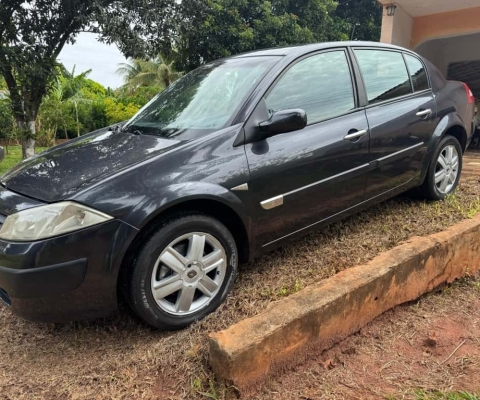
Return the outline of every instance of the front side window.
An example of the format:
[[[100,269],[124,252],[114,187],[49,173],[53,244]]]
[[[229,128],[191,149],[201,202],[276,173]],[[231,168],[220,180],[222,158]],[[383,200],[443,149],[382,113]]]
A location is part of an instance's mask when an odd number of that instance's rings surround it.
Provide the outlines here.
[[[266,102],[270,115],[279,110],[294,109],[302,109],[306,112],[309,125],[345,114],[355,108],[354,93],[349,66],[345,52],[341,50],[319,54],[309,57],[293,65],[280,79],[276,85],[266,98]]]
[[[355,54],[365,83],[369,105],[394,99],[412,93],[412,89],[409,75],[402,53],[382,50],[356,49]]]
[[[423,64],[422,64],[420,60],[413,56],[405,54],[405,58],[415,92],[429,89],[429,86],[427,74]]]
[[[239,58],[219,61],[202,66],[181,78],[152,100],[143,108],[125,125],[123,129],[158,136],[164,138],[174,138],[180,140],[187,140],[197,138],[227,126],[245,100],[264,76],[281,58],[273,56],[269,57],[259,57]]]

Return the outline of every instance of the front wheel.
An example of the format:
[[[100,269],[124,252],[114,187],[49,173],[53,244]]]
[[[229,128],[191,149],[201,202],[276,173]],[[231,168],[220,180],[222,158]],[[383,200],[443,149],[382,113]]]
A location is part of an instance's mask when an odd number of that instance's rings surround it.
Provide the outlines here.
[[[455,137],[446,135],[439,143],[433,155],[427,175],[423,185],[423,191],[426,198],[433,200],[442,200],[455,191],[458,185],[462,171],[463,161],[462,157],[463,153],[459,142]]]
[[[130,304],[135,313],[151,326],[170,330],[183,328],[213,312],[224,300],[232,286],[236,275],[238,259],[236,244],[229,230],[217,220],[201,213],[174,217],[163,222],[143,246],[135,260],[130,278],[127,296]]]

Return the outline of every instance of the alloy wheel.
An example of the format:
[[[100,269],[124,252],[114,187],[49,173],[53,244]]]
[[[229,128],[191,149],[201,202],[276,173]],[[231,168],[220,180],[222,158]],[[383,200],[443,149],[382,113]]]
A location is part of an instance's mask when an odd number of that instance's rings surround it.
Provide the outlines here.
[[[455,146],[453,145],[447,145],[440,153],[436,164],[435,175],[435,184],[439,192],[443,194],[448,194],[455,185],[459,171],[459,155]]]
[[[151,281],[151,288],[153,296],[159,307],[170,315],[182,316],[194,313],[205,307],[218,293],[226,276],[227,264],[227,254],[220,242],[210,234],[198,232],[193,232],[181,236],[174,240],[163,250],[156,262],[153,271]]]

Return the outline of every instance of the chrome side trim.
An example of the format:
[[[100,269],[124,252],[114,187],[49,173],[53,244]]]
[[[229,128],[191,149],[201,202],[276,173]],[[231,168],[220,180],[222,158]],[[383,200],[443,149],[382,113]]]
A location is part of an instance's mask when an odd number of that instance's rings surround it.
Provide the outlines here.
[[[374,161],[378,162],[382,162],[389,159],[397,156],[401,154],[415,149],[424,145],[424,142],[420,142],[415,145],[391,154],[387,156],[380,158]]]
[[[365,169],[366,170],[369,168],[370,164],[365,164],[360,166],[327,178],[313,183],[299,188],[283,194],[267,200],[260,203],[263,209],[267,210],[283,205],[284,198],[291,195],[295,194],[299,192],[328,182],[342,177],[343,176]]]
[[[230,189],[232,190],[230,191],[247,191],[249,190],[248,183],[247,183],[240,185]]]
[[[260,203],[262,208],[266,210],[269,210],[280,206],[283,205],[284,196],[282,195],[280,195],[273,198],[263,201]]]
[[[313,223],[297,230],[265,244],[261,248],[266,247],[291,236],[313,227],[316,225],[320,224],[337,217],[341,215],[349,212],[364,205],[369,202],[390,192],[397,190],[403,186],[407,185],[415,178],[413,178],[397,187],[379,195],[375,196],[360,203],[335,214],[324,219]]]
[[[299,192],[303,190],[311,188],[318,185],[323,184],[335,179],[353,172],[368,168],[370,164],[365,164],[360,166],[346,171],[330,177],[324,179],[305,186],[299,188],[284,194],[282,195],[284,196],[288,196]]]

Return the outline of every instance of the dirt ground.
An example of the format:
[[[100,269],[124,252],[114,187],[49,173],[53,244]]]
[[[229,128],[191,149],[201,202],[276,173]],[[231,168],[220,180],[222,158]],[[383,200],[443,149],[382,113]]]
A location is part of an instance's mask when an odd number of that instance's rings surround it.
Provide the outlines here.
[[[432,392],[466,391],[480,394],[480,280],[471,279],[458,282],[427,296],[412,304],[400,306],[380,316],[356,334],[348,338],[316,358],[277,379],[272,380],[254,399],[386,399],[415,399],[417,391]]]
[[[207,362],[207,332],[223,329],[242,319],[259,313],[271,302],[291,294],[313,283],[331,276],[339,271],[362,263],[415,235],[427,235],[441,230],[480,211],[480,185],[477,178],[471,177],[463,181],[456,195],[441,203],[428,203],[406,197],[399,197],[292,243],[241,268],[238,281],[227,300],[215,313],[186,330],[172,333],[158,332],[145,327],[124,310],[116,317],[90,323],[75,323],[64,325],[42,325],[21,321],[6,309],[0,306],[0,399],[176,399],[237,398],[235,389],[221,387],[215,383]],[[367,399],[381,394],[374,392],[376,374],[381,376],[392,386],[379,387],[388,394],[414,388],[423,378],[418,376],[419,366],[407,359],[423,356],[423,347],[418,347],[426,334],[421,330],[413,336],[413,327],[407,337],[413,345],[400,351],[411,351],[409,356],[396,355],[387,351],[377,352],[375,344],[385,349],[393,345],[393,340],[402,341],[395,327],[386,323],[380,330],[372,326],[355,337],[370,356],[358,361],[357,369],[350,369],[350,355],[337,351],[339,358],[331,356],[333,369],[324,370],[319,359],[303,372],[297,371],[276,382],[258,398],[319,398],[324,393],[327,398],[348,398],[354,393],[368,393]],[[463,340],[464,333],[452,333],[450,339],[441,336],[442,331],[434,327],[444,319],[437,311],[426,316],[440,343],[421,359],[427,370],[437,368],[437,372],[430,374],[432,387],[442,388],[461,384],[460,378],[445,374],[450,364],[458,360],[459,354],[474,347],[470,340],[447,362],[439,367],[435,364]],[[305,380],[304,393],[290,392],[300,380]],[[403,321],[401,308],[389,314],[392,320]],[[473,308],[465,311],[462,302],[457,310],[458,318],[468,311],[474,319]],[[476,359],[467,357],[463,362],[469,368],[475,368]],[[478,305],[472,297],[464,306]],[[466,318],[451,324],[466,324]],[[469,296],[478,293],[464,288]]]

